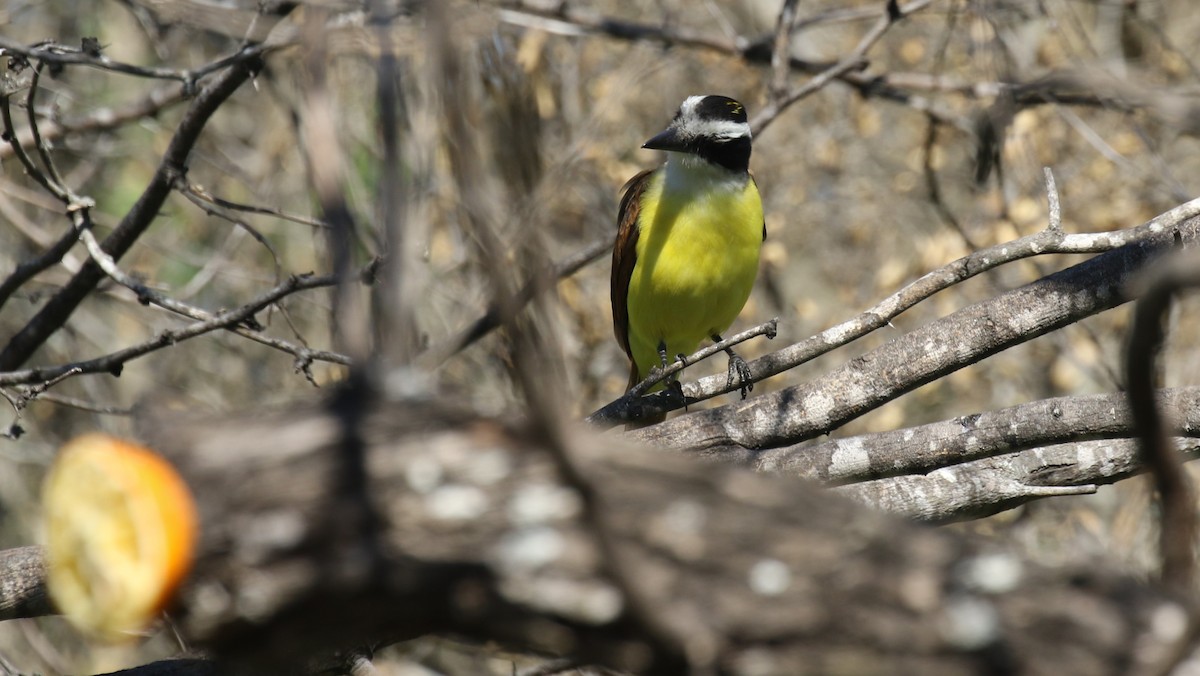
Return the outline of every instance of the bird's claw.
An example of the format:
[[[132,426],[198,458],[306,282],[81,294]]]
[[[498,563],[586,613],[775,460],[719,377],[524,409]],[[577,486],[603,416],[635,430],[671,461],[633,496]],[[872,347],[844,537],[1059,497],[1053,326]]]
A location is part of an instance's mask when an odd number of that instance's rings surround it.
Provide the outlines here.
[[[754,385],[750,368],[743,358],[731,351],[729,355],[729,359],[727,381],[727,388],[733,388],[735,384],[735,377],[740,390],[742,400],[747,398],[748,393],[753,390]]]

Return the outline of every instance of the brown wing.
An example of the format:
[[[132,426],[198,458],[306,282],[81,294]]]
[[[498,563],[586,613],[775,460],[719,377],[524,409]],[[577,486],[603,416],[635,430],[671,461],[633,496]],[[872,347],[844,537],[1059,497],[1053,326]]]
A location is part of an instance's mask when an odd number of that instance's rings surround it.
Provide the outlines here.
[[[753,172],[749,172],[750,180],[754,183],[756,191],[759,191],[756,179]],[[764,217],[762,233],[762,238],[764,242],[767,238],[767,231],[765,221]],[[760,193],[760,200],[761,198],[761,190]]]
[[[618,228],[613,250],[613,255],[610,290],[614,332],[616,339],[626,353],[632,359],[628,333],[628,308],[627,299],[630,282],[636,261],[636,246],[639,235],[638,219],[641,207],[641,198],[648,184],[652,170],[646,170],[636,175],[625,184],[617,218]]]

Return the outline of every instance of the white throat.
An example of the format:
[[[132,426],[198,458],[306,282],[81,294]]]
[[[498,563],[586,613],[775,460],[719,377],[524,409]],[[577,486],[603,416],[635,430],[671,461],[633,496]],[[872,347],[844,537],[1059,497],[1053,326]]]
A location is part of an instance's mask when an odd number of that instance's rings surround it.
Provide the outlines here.
[[[669,192],[734,192],[744,189],[749,174],[728,169],[690,153],[668,152],[668,160],[665,166],[664,191]]]

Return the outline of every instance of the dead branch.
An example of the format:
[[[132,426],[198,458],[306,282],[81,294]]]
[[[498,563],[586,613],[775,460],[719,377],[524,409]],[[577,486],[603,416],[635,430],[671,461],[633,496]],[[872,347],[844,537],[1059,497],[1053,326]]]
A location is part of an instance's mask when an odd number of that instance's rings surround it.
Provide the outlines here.
[[[1137,305],[1126,353],[1126,371],[1129,407],[1135,423],[1143,460],[1152,470],[1162,509],[1160,543],[1162,562],[1162,582],[1172,589],[1191,590],[1195,582],[1197,521],[1194,491],[1177,455],[1173,453],[1168,441],[1169,430],[1159,410],[1155,388],[1155,361],[1165,336],[1164,324],[1173,296],[1182,290],[1200,284],[1200,277],[1196,273],[1197,256],[1194,251],[1177,255],[1149,273],[1148,287]]]
[[[1194,219],[1170,228],[1159,227],[1135,244],[1102,255],[986,301],[974,304],[919,328],[812,381],[738,403],[681,416],[635,432],[636,437],[659,445],[695,451],[705,456],[750,459],[758,450],[802,441],[829,432],[852,419],[915,388],[1003,350],[1128,301],[1125,289],[1136,273],[1180,242],[1191,246],[1200,234],[1200,220]]]
[[[154,338],[100,357],[62,365],[0,372],[0,386],[44,382],[66,374],[107,373],[118,375],[126,362],[149,353],[210,332],[232,328],[253,320],[255,313],[298,291],[333,286],[337,281],[334,275],[316,276],[306,274],[291,276],[279,285],[263,293],[236,309],[213,314],[207,318],[179,328],[161,331]],[[298,348],[301,352],[296,367],[303,368],[315,358],[339,363],[346,358],[336,353]],[[360,271],[360,281],[367,282],[373,279],[377,261]]]
[[[183,87],[177,83],[152,90],[138,99],[119,106],[108,106],[91,109],[85,114],[77,118],[60,119],[50,118],[41,124],[41,134],[46,141],[54,141],[75,135],[109,130],[155,117],[160,113],[185,99]],[[14,138],[18,146],[25,146],[33,143],[31,130],[24,130]],[[14,154],[12,145],[0,146],[0,161]]]
[[[1135,434],[1134,422],[1124,392],[1098,395],[1056,397],[998,410],[960,416],[949,420],[884,432],[765,450],[755,456],[753,463],[756,470],[802,477],[826,483],[841,484],[908,474],[923,474],[951,465],[1000,455],[1031,448],[1084,440],[1132,438]],[[1170,416],[1177,435],[1191,437],[1200,436],[1200,387],[1159,390],[1156,394],[1159,404]]]
[[[55,612],[50,602],[45,586],[45,568],[40,547],[28,546],[5,550],[0,550],[0,621],[13,619],[35,617],[51,614]]]
[[[522,430],[424,399],[369,404],[359,432],[365,443],[369,490],[383,520],[378,537],[388,565],[367,576],[359,548],[328,548],[342,539],[326,510],[335,489],[331,471],[340,461],[341,423],[326,403],[222,417],[220,422],[152,417],[143,420],[144,438],[176,460],[199,498],[205,529],[197,569],[180,602],[177,624],[185,639],[225,665],[254,673],[298,673],[297,662],[367,640],[388,642],[434,633],[449,633],[641,672],[674,673],[707,666],[727,673],[824,671],[852,653],[863,668],[940,674],[977,673],[1003,663],[1020,672],[1121,674],[1165,645],[1149,620],[1164,602],[1156,592],[1123,581],[1099,565],[1069,576],[1021,561],[1015,555],[978,546],[950,532],[930,530],[870,512],[788,480],[688,462],[589,438],[576,461],[607,507],[616,545],[634,566],[663,616],[695,623],[721,638],[716,653],[684,666],[658,653],[611,581],[578,495],[556,470],[548,451]],[[986,615],[988,631],[964,634],[964,612]]]
[[[177,176],[185,173],[186,159],[207,122],[220,105],[258,70],[262,48],[251,46],[242,50],[193,100],[182,120],[150,183],[137,202],[116,228],[102,243],[103,250],[115,260],[119,259],[151,224],[168,195]],[[12,337],[0,353],[0,371],[11,371],[25,362],[38,347],[63,325],[82,301],[104,277],[104,272],[90,260],[61,291],[55,294],[25,326]]]
[[[837,487],[832,491],[879,510],[926,522],[942,523],[972,519],[990,515],[1042,498],[1095,492],[1097,485],[1110,484],[1147,471],[1147,466],[1139,456],[1137,443],[1129,438],[1078,442],[1038,448],[942,467],[928,473],[898,476]],[[1188,461],[1200,458],[1200,440],[1176,438],[1169,441],[1177,456]]]

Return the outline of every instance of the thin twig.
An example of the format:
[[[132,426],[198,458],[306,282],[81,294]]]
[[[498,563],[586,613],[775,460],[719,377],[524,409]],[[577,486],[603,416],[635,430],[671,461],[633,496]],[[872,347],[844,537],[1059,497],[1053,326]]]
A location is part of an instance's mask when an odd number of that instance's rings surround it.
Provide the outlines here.
[[[651,41],[670,47],[690,47],[741,58],[752,63],[771,63],[771,36],[753,40],[740,36],[729,38],[704,34],[681,26],[632,22],[583,9],[574,4],[551,0],[520,0],[509,3],[498,14],[501,21],[517,25],[530,26],[567,36],[600,35],[627,41]],[[890,84],[887,75],[863,74],[851,68],[837,73],[836,79],[853,88],[863,97],[874,97],[901,104],[934,117],[943,123],[968,131],[970,124],[953,111],[936,105],[930,100]],[[810,62],[789,57],[789,65],[792,70],[816,74],[829,71],[831,64]],[[866,18],[859,13],[842,17],[824,13],[797,22],[797,28],[833,20]],[[870,16],[879,16],[879,9],[870,9]]]
[[[266,249],[272,258],[276,283],[280,279],[282,267],[278,253],[268,239],[259,231],[244,220],[232,217],[220,209],[212,206],[215,202],[203,198],[191,190],[179,190],[186,198],[209,215],[222,219],[236,226],[247,233]],[[255,213],[265,213],[260,210]]]
[[[1192,487],[1178,457],[1168,442],[1168,431],[1157,404],[1155,361],[1165,337],[1165,323],[1173,296],[1182,289],[1200,285],[1200,257],[1194,253],[1175,257],[1154,269],[1146,291],[1137,303],[1126,353],[1126,373],[1128,398],[1144,461],[1151,469],[1161,504],[1160,552],[1162,583],[1175,590],[1191,592],[1194,588],[1196,562],[1195,555],[1197,517]]]
[[[861,69],[865,64],[866,54],[898,20],[931,4],[935,0],[916,0],[901,8],[891,2],[884,14],[851,52],[836,63],[812,78],[803,85],[772,99],[751,121],[751,127],[754,134],[759,134],[785,110],[798,101],[821,89],[834,80],[851,71]]]
[[[17,136],[12,117],[9,95],[0,95],[0,119],[3,123],[4,129],[3,138],[7,140],[14,154],[24,168],[27,174],[52,195],[61,200],[64,198],[59,189],[49,180],[41,169],[34,163],[21,144]]]
[[[241,203],[218,197],[213,195],[204,187],[187,181],[181,177],[176,183],[175,187],[178,191],[191,199],[199,206],[202,202],[227,209],[270,216],[315,228],[324,229],[330,228],[329,224],[319,219],[285,212],[277,208]]]
[[[929,200],[943,221],[957,233],[970,250],[977,250],[979,247],[943,198],[941,188],[941,183],[934,165],[934,154],[938,138],[939,131],[942,124],[935,116],[927,116],[926,134],[922,148],[923,170]]]
[[[219,106],[256,72],[263,49],[252,47],[239,51],[240,57],[231,68],[217,77],[197,95],[185,113],[152,179],[135,204],[102,244],[104,250],[115,260],[120,258],[149,226],[157,215],[169,193],[175,177],[183,173],[187,157],[207,122]],[[54,333],[62,326],[105,275],[98,265],[90,264],[82,267],[8,342],[0,353],[0,371],[14,369],[22,364]],[[0,111],[6,110],[7,106],[0,106]]]
[[[108,130],[154,117],[163,110],[185,99],[183,87],[178,84],[170,84],[151,91],[136,101],[119,106],[92,108],[82,117],[60,121],[53,118],[43,121],[41,132],[46,141],[53,141],[69,135]],[[8,146],[0,146],[0,161],[12,154],[12,149]],[[34,142],[27,129],[19,138],[21,144]]]
[[[0,372],[0,386],[44,382],[61,376],[77,368],[77,374],[109,373],[113,375],[119,375],[125,363],[138,357],[192,338],[218,330],[230,328],[251,320],[256,313],[288,296],[301,291],[330,287],[338,282],[334,275],[315,276],[311,274],[295,275],[236,309],[218,313],[206,320],[193,323],[178,329],[164,330],[148,341],[93,359],[58,366]],[[359,272],[359,279],[364,282],[373,279],[378,262],[374,261]],[[338,361],[331,357],[327,361]]]
[[[774,339],[777,334],[779,318],[776,317],[760,325],[734,335],[722,341],[712,343],[681,359],[677,359],[664,368],[656,368],[642,381],[629,390],[625,397],[637,397],[649,390],[653,386],[682,371],[689,366],[759,336],[765,336],[769,339]]]
[[[26,110],[30,133],[35,146],[41,159],[49,178],[53,193],[63,202],[69,204],[77,200],[58,171],[56,165],[53,161],[48,143],[41,135],[37,118],[35,100],[44,63],[40,62],[34,66],[31,80],[26,99]]]
[[[784,0],[778,16],[773,46],[771,62],[771,79],[770,94],[773,99],[781,97],[785,94],[790,70],[790,49],[793,32],[793,26],[796,20],[796,10],[799,0]]]
[[[80,399],[51,392],[43,392],[33,397],[30,397],[30,401],[43,401],[66,407],[88,412],[106,415],[123,416],[131,416],[134,411],[130,408],[99,404]]]
[[[661,400],[646,401],[641,398],[651,387],[681,372],[687,367],[753,338],[764,335],[773,340],[777,333],[778,317],[767,322],[732,336],[722,341],[710,344],[685,357],[678,358],[664,368],[656,367],[652,369],[645,379],[637,384],[619,398],[591,414],[584,420],[589,423],[604,426],[615,420],[626,421],[640,419],[662,410],[660,406]],[[682,402],[673,402],[679,405],[687,405],[693,402],[685,397]],[[741,384],[757,382],[752,379]]]
[[[251,45],[193,70],[183,70],[135,65],[112,60],[100,51],[69,46],[51,42],[43,42],[28,46],[0,35],[0,57],[14,54],[33,60],[59,65],[82,65],[107,71],[147,78],[181,81],[187,88],[194,87],[196,81],[209,74],[225,68],[250,56],[257,57],[268,51],[266,47],[259,45]]]
[[[484,314],[452,338],[440,342],[437,346],[429,348],[420,358],[421,363],[432,369],[453,355],[465,349],[502,324],[501,303],[491,302]],[[612,237],[605,237],[590,244],[554,265],[553,270],[545,274],[546,278],[561,280],[569,277],[585,266],[597,260],[612,248]],[[509,301],[515,308],[519,309],[529,303],[536,292],[539,276],[535,275],[533,279],[527,281],[515,298]]]

